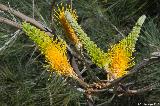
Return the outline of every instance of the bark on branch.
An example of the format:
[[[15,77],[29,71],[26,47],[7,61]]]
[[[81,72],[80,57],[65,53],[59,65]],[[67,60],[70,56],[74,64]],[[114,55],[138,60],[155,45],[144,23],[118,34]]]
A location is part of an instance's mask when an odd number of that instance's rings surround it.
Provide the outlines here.
[[[156,63],[160,62],[160,56],[158,57],[146,59],[141,62],[132,68],[129,73],[120,78],[117,79],[112,81],[107,87],[107,88],[112,87],[115,85],[116,85],[127,77],[130,76],[139,71],[145,67],[153,64]]]
[[[43,25],[38,22],[34,19],[27,16],[20,12],[13,9],[2,4],[0,4],[0,10],[2,10],[2,11],[10,13],[16,16],[24,21],[28,22],[34,25],[40,29],[46,31],[46,30]]]
[[[21,25],[15,22],[3,17],[0,17],[0,23],[4,23],[10,25],[19,29],[21,28]]]

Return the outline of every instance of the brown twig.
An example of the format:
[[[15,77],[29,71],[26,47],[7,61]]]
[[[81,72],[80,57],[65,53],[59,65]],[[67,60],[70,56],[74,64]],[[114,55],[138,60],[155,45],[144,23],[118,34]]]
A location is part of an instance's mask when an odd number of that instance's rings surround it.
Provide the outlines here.
[[[157,83],[153,83],[142,88],[141,88],[134,90],[128,89],[125,91],[122,90],[118,91],[120,94],[119,96],[126,95],[134,95],[141,94],[145,92],[151,91],[152,90],[156,87],[159,86],[159,83],[155,82]]]
[[[127,77],[130,76],[139,71],[145,67],[155,63],[160,62],[160,57],[155,57],[157,58],[152,58],[146,59],[141,62],[131,69],[129,73],[120,78],[114,80],[107,86],[105,87],[107,88],[114,87],[112,86],[116,85]]]
[[[34,25],[40,29],[46,31],[46,30],[43,25],[38,22],[34,19],[27,16],[20,12],[13,9],[2,4],[0,4],[0,10],[11,13],[12,14],[25,21],[30,23]]]
[[[20,29],[21,27],[21,25],[15,22],[3,17],[0,17],[0,23],[4,23],[17,28]]]
[[[105,83],[101,83],[101,82],[90,85],[90,87],[87,92],[94,93],[102,92],[104,91],[108,91],[109,89],[110,88],[114,86],[119,86],[120,82],[126,78],[126,77],[130,76],[135,73],[139,71],[143,68],[147,66],[155,63],[160,62],[160,57],[155,57],[157,58],[152,58],[146,59],[138,64],[134,67],[133,67],[129,73],[120,78],[114,80],[110,82]],[[129,90],[126,92],[129,92],[129,94],[139,93],[142,92],[147,91],[147,89],[145,90],[141,90],[143,91],[137,90],[138,91],[134,90]]]
[[[140,70],[147,66],[147,65],[151,65],[155,63],[160,62],[160,56],[159,56],[152,58],[153,57],[146,59],[145,59],[133,68],[131,69],[129,74],[127,75],[129,75],[133,74],[139,70]]]
[[[71,76],[85,89],[86,89],[90,86],[88,84],[76,76]]]
[[[94,102],[91,95],[86,93],[85,92],[84,96],[86,99],[88,106],[95,106],[94,103]]]
[[[160,85],[159,83],[153,83],[151,84],[146,86],[142,88],[136,89],[135,90],[133,89],[126,88],[124,89],[120,86],[119,86],[115,89],[107,89],[109,88],[105,89],[90,89],[86,92],[90,92],[88,93],[93,95],[94,94],[99,94],[101,92],[106,92],[116,94],[119,96],[126,95],[133,95],[142,94],[142,93],[150,91],[156,87]]]
[[[70,63],[71,61],[71,66],[72,66],[75,72],[82,81],[83,79],[83,78],[80,72],[77,64],[74,56],[71,56],[71,57],[70,61],[71,59]]]

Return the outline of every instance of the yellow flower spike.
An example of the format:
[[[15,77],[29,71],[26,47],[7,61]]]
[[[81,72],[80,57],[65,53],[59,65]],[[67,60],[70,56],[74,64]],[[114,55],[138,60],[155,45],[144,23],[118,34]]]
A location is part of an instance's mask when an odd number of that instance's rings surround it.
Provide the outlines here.
[[[78,47],[79,49],[82,45],[79,40],[74,31],[74,30],[67,21],[65,17],[65,11],[69,11],[71,13],[75,20],[77,20],[78,17],[75,10],[72,9],[70,5],[66,5],[65,8],[61,2],[60,6],[57,5],[57,8],[59,9],[54,9],[54,17],[53,18],[59,22],[60,22],[61,25],[64,29],[67,36],[72,42],[72,43]]]
[[[30,38],[31,39],[38,45],[41,52],[45,57],[46,60],[49,64],[51,68],[50,72],[52,73],[54,71],[61,75],[73,77],[75,77],[77,76],[73,70],[73,69],[69,63],[66,55],[66,43],[61,39],[57,39],[53,41],[52,38],[51,38],[43,31],[41,31],[37,28],[33,26],[32,26],[28,23],[23,23],[22,28],[23,26],[23,30]]]
[[[117,79],[118,78],[122,76],[127,73],[127,69],[131,67],[135,64],[133,60],[132,54],[135,50],[135,45],[141,29],[142,24],[143,24],[146,17],[144,14],[143,16],[141,16],[138,20],[136,24],[133,28],[133,29],[127,37],[123,39],[117,44],[116,44],[112,47],[111,48],[108,52],[109,58],[110,56],[111,61],[109,65],[109,67],[111,71]]]
[[[47,47],[45,53],[44,53],[46,58],[48,62],[51,66],[51,68],[55,69],[55,71],[58,71],[56,72],[62,75],[72,76],[73,74],[73,70],[68,62],[66,55],[65,56],[66,50],[66,45],[62,43],[64,42],[58,42],[57,46],[53,40],[53,43],[49,46]]]
[[[111,61],[110,65],[109,66],[109,67],[111,71],[114,75],[116,78],[120,77],[127,73],[126,69],[127,69],[132,66],[134,65],[134,63],[130,61],[132,61],[131,55],[127,53],[127,52],[123,47],[122,45],[115,45],[110,51],[109,49],[109,53],[108,53],[110,57]]]

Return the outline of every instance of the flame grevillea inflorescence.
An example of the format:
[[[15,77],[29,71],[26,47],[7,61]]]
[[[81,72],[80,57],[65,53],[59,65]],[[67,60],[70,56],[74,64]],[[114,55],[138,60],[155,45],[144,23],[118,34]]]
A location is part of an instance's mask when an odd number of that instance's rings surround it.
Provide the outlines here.
[[[53,20],[54,19],[59,22],[64,29],[67,36],[72,42],[74,44],[78,47],[81,47],[82,46],[79,40],[74,31],[74,30],[70,25],[66,19],[65,15],[65,11],[69,11],[75,20],[77,20],[78,17],[75,10],[72,9],[70,5],[66,5],[65,8],[61,2],[61,4],[59,7],[57,4],[57,10],[55,7],[54,9],[53,13],[54,12]]]
[[[47,35],[44,31],[39,31],[41,30],[33,26],[28,23],[24,22],[22,26],[23,28],[23,30],[30,38],[31,39],[37,44],[40,50],[45,57],[47,61],[50,65],[51,66],[51,70],[49,71],[53,72],[53,70],[59,74],[72,77],[72,76],[76,76],[76,75],[73,70],[73,69],[70,65],[67,58],[66,53],[66,43],[61,39],[57,39],[53,41],[52,38]]]
[[[136,24],[130,34],[125,38],[118,43],[111,47],[111,49],[106,53],[105,53],[97,47],[97,45],[92,41],[90,39],[87,35],[81,28],[78,24],[77,22],[67,10],[65,13],[66,18],[75,31],[77,35],[81,41],[91,58],[94,63],[98,65],[98,66],[102,68],[102,67],[106,69],[107,71],[109,67],[109,69],[111,73],[116,78],[118,78],[122,76],[127,73],[127,69],[131,67],[135,64],[133,60],[132,54],[135,50],[135,45],[141,29],[141,27],[146,17],[146,16],[143,15],[143,16],[139,18]]]
[[[140,17],[137,22],[133,28],[133,29],[126,38],[122,39],[118,44],[116,44],[112,47],[111,48],[108,52],[109,56],[111,60],[109,67],[112,72],[116,78],[118,78],[122,76],[127,73],[127,69],[131,67],[135,64],[133,60],[134,59],[132,55],[132,54],[135,50],[135,45],[141,29],[142,24],[143,24],[146,17],[145,15],[144,15]]]
[[[108,55],[105,53],[99,48],[97,46],[94,42],[90,40],[90,39],[87,35],[78,24],[77,22],[73,17],[69,11],[66,11],[65,14],[65,16],[69,24],[71,25],[75,32],[78,37],[82,43],[84,47],[87,51],[87,52],[94,63],[98,66],[102,68],[106,67],[107,64],[109,60],[108,59]]]

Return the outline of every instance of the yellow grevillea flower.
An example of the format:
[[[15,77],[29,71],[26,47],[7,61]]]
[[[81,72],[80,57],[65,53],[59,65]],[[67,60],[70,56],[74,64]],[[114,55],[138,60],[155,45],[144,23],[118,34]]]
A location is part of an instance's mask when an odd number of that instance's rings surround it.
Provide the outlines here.
[[[63,40],[59,39],[57,39],[53,41],[52,38],[51,38],[43,31],[39,31],[41,30],[37,28],[33,26],[32,26],[28,23],[23,23],[22,28],[23,26],[23,30],[30,38],[31,39],[38,45],[40,50],[45,57],[47,62],[50,64],[52,70],[49,71],[53,72],[54,71],[61,75],[69,76],[73,77],[71,76],[76,76],[76,75],[73,70],[73,69],[69,63],[66,55],[66,44]]]
[[[108,54],[109,54],[111,62],[109,66],[109,67],[111,71],[114,75],[115,79],[116,78],[120,77],[127,73],[126,69],[127,69],[133,66],[134,65],[134,61],[133,63],[131,56],[132,58],[132,56],[131,52],[130,52],[124,49],[126,48],[124,48],[125,44],[124,46],[121,44],[117,44],[119,45],[115,45],[110,49]]]
[[[110,56],[111,61],[109,65],[109,67],[111,71],[117,79],[118,78],[122,76],[127,73],[127,69],[131,67],[135,64],[133,60],[134,59],[132,55],[132,54],[135,50],[135,45],[141,29],[142,24],[143,24],[146,17],[144,14],[143,16],[141,16],[138,20],[136,24],[133,28],[133,29],[127,37],[123,39],[117,44],[116,44],[112,47],[111,48],[108,52],[109,58]]]
[[[61,24],[65,31],[67,36],[72,42],[74,44],[79,47],[82,46],[79,40],[74,31],[74,30],[67,21],[65,17],[65,11],[69,11],[71,13],[75,20],[77,20],[78,17],[75,10],[72,9],[70,5],[66,5],[65,8],[62,3],[59,7],[57,4],[57,9],[54,9],[54,17],[53,18],[59,22]]]

